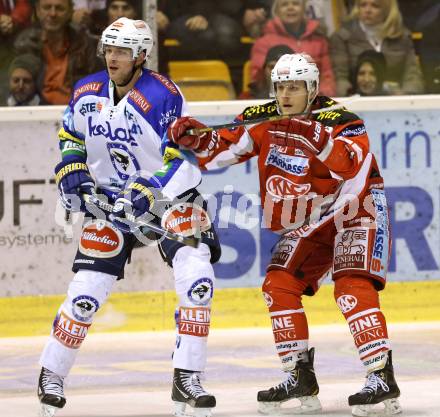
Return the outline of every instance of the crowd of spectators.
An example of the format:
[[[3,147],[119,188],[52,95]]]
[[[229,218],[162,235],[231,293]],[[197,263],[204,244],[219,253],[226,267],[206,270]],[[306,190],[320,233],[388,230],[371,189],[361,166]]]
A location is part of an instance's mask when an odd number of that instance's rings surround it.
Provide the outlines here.
[[[321,72],[321,93],[329,96],[415,94],[440,92],[440,42],[436,34],[440,21],[440,3],[434,0],[421,0],[417,2],[397,0],[157,0],[156,22],[159,35],[158,43],[160,70],[166,73],[168,60],[192,60],[219,59],[225,61],[230,68],[238,98],[268,98],[270,91],[270,72],[277,59],[285,53],[305,52],[314,58]],[[142,0],[0,0],[0,105],[67,104],[75,81],[104,67],[96,52],[100,34],[106,26],[121,16],[142,18]],[[243,65],[250,60],[250,82],[245,92],[241,92]],[[166,45],[165,39],[172,39],[174,43]]]

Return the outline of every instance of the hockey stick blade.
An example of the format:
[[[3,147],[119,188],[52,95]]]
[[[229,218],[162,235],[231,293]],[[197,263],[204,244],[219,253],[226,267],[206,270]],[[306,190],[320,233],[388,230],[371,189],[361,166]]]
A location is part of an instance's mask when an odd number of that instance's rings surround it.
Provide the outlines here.
[[[218,125],[208,126],[204,128],[196,129],[190,129],[185,132],[185,135],[199,135],[199,134],[225,128],[226,129],[233,129],[242,126],[244,126],[267,122],[277,121],[294,117],[306,115],[310,114],[317,114],[331,111],[338,110],[344,107],[347,102],[351,101],[360,97],[361,96],[357,94],[350,97],[342,103],[337,103],[337,104],[320,109],[313,110],[310,112],[304,112],[292,114],[288,114],[272,116],[268,116],[255,119],[238,122],[234,122],[223,124]]]
[[[196,248],[199,246],[201,239],[197,237],[193,236],[185,236],[175,233],[171,232],[160,227],[152,223],[143,221],[138,219],[132,214],[126,214],[127,220],[135,224],[136,229],[137,228],[144,234],[149,231],[156,233],[165,238],[176,241],[185,245]],[[92,196],[88,194],[83,194],[84,201],[88,204],[92,204],[105,211],[111,213],[113,209],[113,205],[100,199],[96,194]]]

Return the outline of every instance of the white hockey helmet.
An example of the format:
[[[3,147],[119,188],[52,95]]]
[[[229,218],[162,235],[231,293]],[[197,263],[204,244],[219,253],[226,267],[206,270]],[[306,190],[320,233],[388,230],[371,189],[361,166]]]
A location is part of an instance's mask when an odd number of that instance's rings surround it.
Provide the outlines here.
[[[305,81],[308,93],[308,107],[317,96],[319,89],[319,70],[317,66],[309,55],[300,53],[296,54],[286,54],[280,57],[273,69],[271,73],[272,88],[271,92],[275,98],[275,85],[277,82],[290,81]]]
[[[103,32],[100,41],[99,50],[99,54],[104,55],[104,49],[105,45],[127,48],[131,49],[133,54],[132,56],[135,60],[143,50],[146,53],[145,62],[153,47],[153,35],[147,23],[141,20],[133,20],[125,17],[121,17],[107,27]]]

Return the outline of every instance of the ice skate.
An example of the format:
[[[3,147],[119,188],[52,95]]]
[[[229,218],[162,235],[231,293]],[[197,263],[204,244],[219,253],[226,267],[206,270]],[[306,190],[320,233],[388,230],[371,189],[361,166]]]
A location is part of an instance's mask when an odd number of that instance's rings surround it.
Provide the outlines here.
[[[373,372],[367,375],[365,386],[362,390],[355,394],[350,396],[348,400],[350,406],[352,406],[352,415],[358,417],[379,416],[377,415],[386,416],[395,415],[402,412],[398,399],[400,395],[400,391],[395,380],[392,363],[392,354],[389,350],[387,362],[384,368]]]
[[[216,400],[214,396],[206,392],[203,388],[200,381],[200,373],[192,371],[180,369],[174,369],[172,396],[175,406],[173,415],[179,417],[189,416],[200,417],[210,417],[212,414],[211,409],[216,406]],[[187,406],[191,406],[191,409],[187,410]]]
[[[314,347],[308,351],[305,358],[298,361],[294,369],[290,370],[288,378],[283,382],[276,386],[264,391],[258,391],[257,400],[259,404],[259,413],[272,415],[289,414],[313,414],[321,410],[321,405],[317,395],[319,392],[319,387],[316,378],[313,366],[314,354]],[[292,399],[297,399],[301,404],[293,408],[282,408],[280,405]]]
[[[59,376],[53,372],[43,367],[39,376],[38,391],[38,396],[41,404],[40,409],[39,417],[53,417],[58,410],[64,407],[66,400],[63,390],[63,379],[65,378]]]

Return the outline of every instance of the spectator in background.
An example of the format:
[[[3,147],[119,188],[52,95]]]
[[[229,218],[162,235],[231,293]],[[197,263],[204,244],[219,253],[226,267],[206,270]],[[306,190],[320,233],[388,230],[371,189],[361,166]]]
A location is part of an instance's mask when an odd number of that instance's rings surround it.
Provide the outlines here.
[[[367,50],[359,55],[353,79],[353,94],[359,94],[363,96],[369,96],[384,95],[384,78],[386,71],[386,64],[384,55],[382,53],[371,50]]]
[[[32,7],[29,0],[0,0],[0,105],[6,104],[7,93],[8,89],[8,68],[14,56],[13,43],[15,37],[18,31],[29,25],[32,12]]]
[[[263,28],[267,20],[268,16],[270,16],[270,11],[272,3],[272,0],[248,0],[244,2],[245,4],[245,9],[243,15],[242,23],[248,35],[254,38],[258,38],[262,33]]]
[[[268,21],[264,29],[264,35],[255,42],[251,51],[251,64],[252,80],[258,84],[264,76],[264,66],[265,58],[269,49],[273,46],[283,44],[288,46],[293,49],[296,53],[305,53],[311,56],[318,66],[321,76],[321,94],[328,96],[334,95],[335,91],[335,82],[328,50],[328,41],[318,21],[307,19],[305,12],[306,0],[274,0],[272,8],[272,19]]]
[[[332,35],[330,42],[330,52],[337,84],[337,96],[345,96],[353,89],[352,78],[359,55],[366,50],[375,50],[385,55],[387,71],[385,78],[390,94],[415,94],[423,92],[423,83],[422,74],[418,65],[411,36],[408,30],[403,26],[402,19],[396,0],[356,0],[349,19],[337,32]]]
[[[423,37],[419,42],[419,53],[420,61],[426,85],[426,92],[432,94],[440,94],[440,39],[438,32],[440,25],[440,8],[437,12],[436,17],[431,23],[422,30]]]
[[[7,100],[7,106],[35,106],[43,104],[37,89],[37,81],[41,65],[41,61],[34,55],[30,54],[25,54],[17,57],[13,60],[9,68],[9,96]]]
[[[294,52],[291,48],[286,45],[276,45],[268,50],[265,60],[263,69],[264,75],[259,82],[251,82],[249,85],[249,91],[245,92],[242,92],[239,98],[242,99],[268,99],[271,95],[272,86],[271,73],[275,65],[279,58],[285,54],[294,54]]]
[[[32,53],[43,61],[42,73],[39,79],[38,89],[41,93],[43,99],[50,104],[68,104],[74,83],[91,72],[98,71],[103,65],[98,59],[96,53],[96,42],[86,31],[76,29],[71,23],[73,8],[72,0],[37,0],[35,5],[37,21],[31,27],[20,33],[14,44],[17,54]]]
[[[130,19],[141,19],[142,15],[142,2],[138,0],[107,0],[107,10],[108,24],[112,23],[121,17],[126,17]]]
[[[18,29],[22,28],[30,24],[30,19],[32,12],[32,8],[29,0],[0,0],[0,32],[2,36],[8,36],[14,33]]]
[[[205,59],[228,59],[239,55],[241,45],[240,40],[242,31],[241,24],[241,17],[238,21],[236,17],[241,13],[242,3],[235,0],[159,0],[158,5],[159,14],[157,19],[159,30],[166,30],[166,36],[176,39],[180,42],[181,46],[173,51],[172,59],[196,60]]]
[[[94,21],[94,14],[103,10],[105,10],[106,4],[106,0],[73,0],[74,9],[72,18],[72,22],[78,26],[82,26],[92,31],[93,31]]]
[[[90,29],[95,36],[99,36],[106,27],[121,17],[126,17],[132,19],[142,19],[142,0],[104,0],[105,8],[100,10],[95,10],[92,14],[92,18],[93,24]]]

